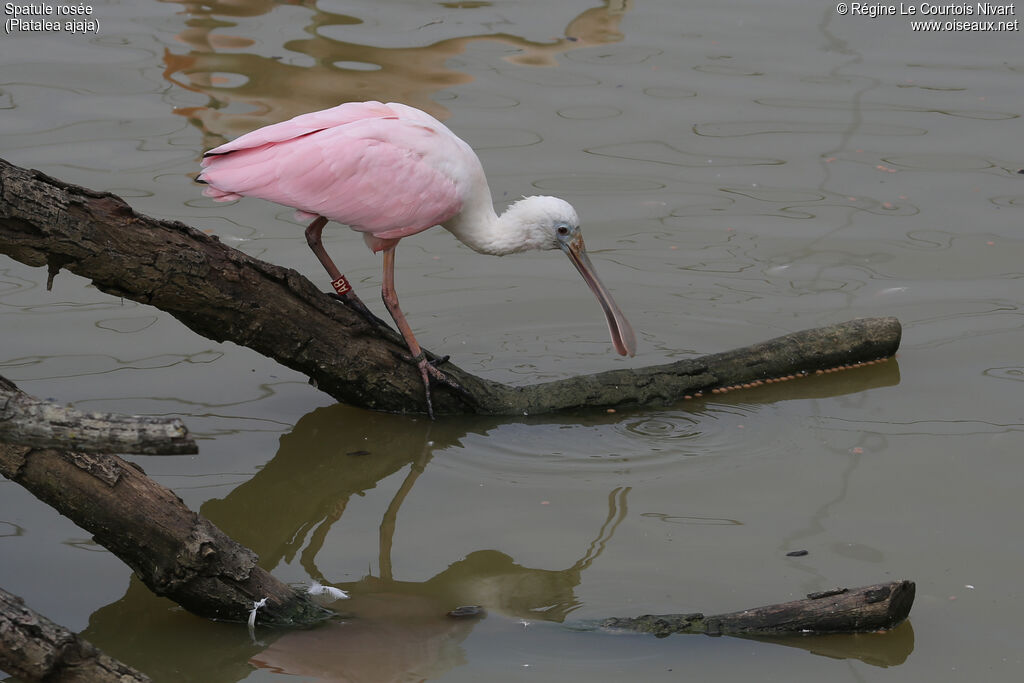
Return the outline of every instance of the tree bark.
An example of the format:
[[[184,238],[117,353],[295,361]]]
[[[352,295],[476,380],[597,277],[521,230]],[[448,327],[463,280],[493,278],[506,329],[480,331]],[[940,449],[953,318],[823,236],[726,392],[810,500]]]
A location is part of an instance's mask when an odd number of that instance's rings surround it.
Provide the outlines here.
[[[20,598],[0,589],[0,670],[25,680],[52,683],[147,683],[152,679],[106,655],[87,641],[27,607]]]
[[[915,595],[915,585],[912,581],[905,580],[851,589],[837,589],[808,595],[806,599],[707,617],[701,613],[685,614],[648,615],[635,618],[611,618],[602,622],[602,627],[651,633],[659,638],[678,633],[716,635],[773,636],[796,634],[822,634],[867,632],[891,629],[906,619],[912,606]]]
[[[392,412],[426,412],[418,368],[405,360],[409,354],[399,334],[371,324],[293,270],[259,261],[179,222],[159,220],[138,214],[118,196],[74,186],[0,160],[0,251],[32,266],[48,265],[51,277],[62,267],[91,280],[100,290],[161,308],[206,338],[244,345],[310,377],[319,388],[343,403]],[[902,330],[894,318],[862,319],[793,334],[742,349],[637,370],[618,370],[517,388],[480,378],[448,363],[442,369],[465,388],[465,395],[439,386],[433,392],[435,413],[533,414],[580,408],[605,408],[664,404],[704,392],[874,361],[896,353]]]
[[[130,416],[111,413],[83,412],[70,407],[30,396],[21,391],[11,382],[0,375],[0,440],[9,443],[43,448],[56,447],[88,452],[154,454],[198,454],[198,448],[181,419],[145,416]]]
[[[188,509],[173,492],[148,478],[140,468],[113,455],[83,453],[56,449],[41,449],[0,443],[0,474],[17,483],[91,533],[97,541],[131,567],[154,594],[166,596],[197,615],[215,619],[246,621],[255,601],[268,597],[267,603],[257,614],[260,623],[278,625],[311,624],[331,614],[258,566],[256,554],[231,539],[207,519]]]

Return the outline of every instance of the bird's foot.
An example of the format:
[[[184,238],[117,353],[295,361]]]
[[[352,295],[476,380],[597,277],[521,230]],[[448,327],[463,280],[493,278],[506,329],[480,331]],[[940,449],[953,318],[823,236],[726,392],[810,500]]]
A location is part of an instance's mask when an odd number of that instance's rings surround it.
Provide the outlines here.
[[[475,398],[457,382],[435,366],[448,362],[449,356],[445,356],[431,360],[426,357],[425,353],[421,352],[417,357],[411,359],[417,366],[423,379],[428,415],[432,421],[434,417],[431,390],[431,381],[451,388],[470,402],[475,403]]]

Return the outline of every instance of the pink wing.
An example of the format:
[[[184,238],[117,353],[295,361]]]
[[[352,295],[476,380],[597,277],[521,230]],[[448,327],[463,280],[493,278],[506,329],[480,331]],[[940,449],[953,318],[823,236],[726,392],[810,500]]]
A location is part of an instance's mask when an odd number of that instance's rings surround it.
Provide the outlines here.
[[[369,118],[396,117],[396,112],[389,106],[371,100],[371,102],[350,102],[328,109],[304,114],[282,122],[266,126],[250,132],[232,141],[208,151],[204,156],[203,166],[207,166],[210,157],[244,149],[251,149],[267,144],[287,141],[314,132]]]
[[[382,239],[398,239],[447,221],[460,211],[469,178],[481,171],[478,160],[467,145],[429,115],[403,105],[372,103],[349,103],[325,111],[308,114],[251,132],[206,154],[200,179],[210,184],[203,193],[221,201],[251,195],[289,206],[311,215],[321,215]]]

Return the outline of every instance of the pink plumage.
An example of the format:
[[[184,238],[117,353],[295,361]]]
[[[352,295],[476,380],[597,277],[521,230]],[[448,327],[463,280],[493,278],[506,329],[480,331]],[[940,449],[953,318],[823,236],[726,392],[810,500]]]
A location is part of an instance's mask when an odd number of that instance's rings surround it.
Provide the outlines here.
[[[370,244],[378,251],[390,240],[399,239],[446,222],[461,211],[465,195],[473,190],[473,180],[484,175],[473,150],[433,117],[403,104],[348,103],[259,129],[207,152],[199,179],[209,185],[203,193],[221,202],[250,195],[295,208],[308,217],[322,216],[378,238]]]

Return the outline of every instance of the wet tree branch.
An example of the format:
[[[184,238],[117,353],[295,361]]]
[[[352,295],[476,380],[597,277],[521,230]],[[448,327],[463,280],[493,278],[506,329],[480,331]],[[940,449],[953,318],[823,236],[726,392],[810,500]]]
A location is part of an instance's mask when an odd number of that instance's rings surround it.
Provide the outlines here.
[[[284,625],[313,623],[329,615],[304,593],[286,585],[257,565],[257,554],[228,537],[208,519],[190,510],[173,492],[148,478],[141,468],[114,455],[78,452],[61,448],[39,448],[0,442],[0,474],[21,486],[92,534],[95,540],[125,562],[154,593],[167,597],[199,616],[245,622],[255,602],[267,597],[267,604],[257,613],[260,623]]]
[[[610,618],[600,624],[606,628],[651,633],[659,637],[675,634],[694,634],[748,636],[775,636],[791,634],[820,634],[870,632],[890,629],[907,619],[913,603],[916,589],[913,581],[904,580],[850,589],[842,588],[808,595],[806,599],[777,604],[724,614],[707,616],[701,613],[649,615],[633,618]]]
[[[25,681],[45,681],[53,683],[89,682],[100,683],[147,683],[150,678],[104,654],[87,641],[27,607],[20,598],[0,589],[0,670],[16,676]]]
[[[91,452],[151,454],[193,454],[198,452],[198,448],[181,419],[149,416],[130,416],[111,413],[83,412],[72,407],[36,398],[22,392],[12,383],[0,375],[0,441],[36,447],[59,447]]]
[[[415,366],[403,361],[408,352],[398,334],[372,325],[338,301],[326,295],[297,272],[252,258],[180,222],[158,220],[137,213],[118,196],[77,187],[0,160],[0,251],[27,265],[48,266],[52,277],[61,267],[87,278],[102,291],[161,308],[204,337],[244,345],[310,377],[319,388],[341,402],[373,409],[400,412],[425,412],[421,381]],[[443,369],[466,389],[466,396],[439,388],[433,393],[436,413],[533,414],[572,409],[664,404],[704,392],[872,361],[893,355],[899,346],[901,327],[895,318],[862,319],[793,334],[737,350],[647,368],[613,371],[517,388],[480,378],[448,363]]]

